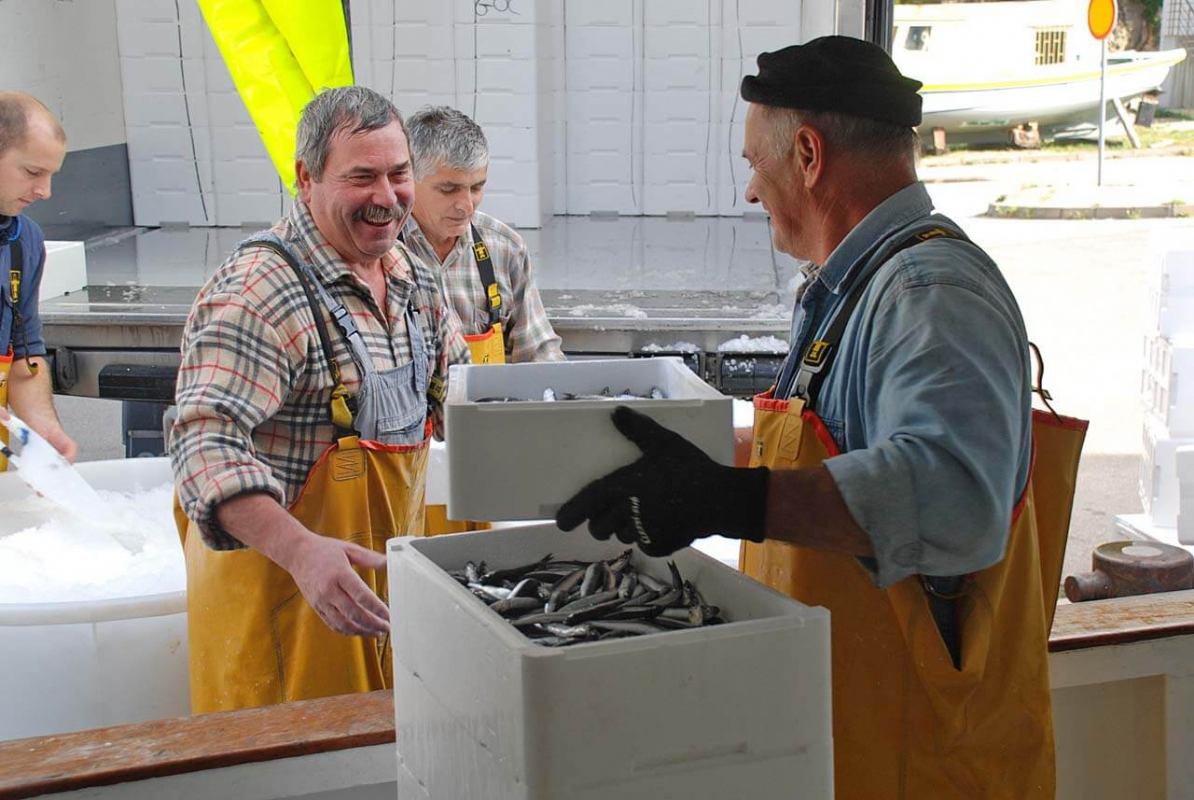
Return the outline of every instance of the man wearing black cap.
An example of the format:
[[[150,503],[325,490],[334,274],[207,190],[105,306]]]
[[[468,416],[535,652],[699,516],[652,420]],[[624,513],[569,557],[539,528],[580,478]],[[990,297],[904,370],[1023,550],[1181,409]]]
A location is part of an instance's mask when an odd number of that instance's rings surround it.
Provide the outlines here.
[[[648,555],[665,555],[713,532],[743,538],[742,567],[748,574],[807,603],[831,610],[836,793],[839,798],[1053,797],[1054,763],[1046,646],[1047,628],[1029,472],[1032,448],[1028,343],[1018,306],[994,263],[949,220],[937,214],[915,171],[921,83],[902,76],[883,50],[860,40],[834,36],[758,56],[759,74],[743,80],[742,95],[747,102],[744,155],[754,170],[745,197],[768,210],[776,248],[809,262],[793,320],[791,353],[774,388],[756,399],[752,468],[721,467],[680,436],[624,407],[614,413],[615,426],[643,450],[641,459],[587,486],[558,512],[560,526],[570,530],[587,518],[592,535],[637,542]]]

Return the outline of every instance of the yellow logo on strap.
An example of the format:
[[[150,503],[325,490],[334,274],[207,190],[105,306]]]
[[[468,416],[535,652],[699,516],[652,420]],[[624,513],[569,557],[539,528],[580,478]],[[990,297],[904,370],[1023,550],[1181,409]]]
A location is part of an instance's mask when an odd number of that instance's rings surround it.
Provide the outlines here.
[[[11,299],[14,304],[18,302],[20,298],[20,292],[21,272],[16,270],[10,270],[9,280],[11,289],[10,293]]]
[[[830,348],[830,343],[823,340],[815,340],[809,345],[804,358],[804,363],[810,366],[817,366],[821,364],[826,356]]]
[[[446,397],[446,385],[444,379],[438,375],[433,375],[429,381],[429,385],[427,395],[435,401],[442,403]]]
[[[476,260],[483,261],[489,258],[488,250],[485,244],[479,241],[474,244],[473,247]]]

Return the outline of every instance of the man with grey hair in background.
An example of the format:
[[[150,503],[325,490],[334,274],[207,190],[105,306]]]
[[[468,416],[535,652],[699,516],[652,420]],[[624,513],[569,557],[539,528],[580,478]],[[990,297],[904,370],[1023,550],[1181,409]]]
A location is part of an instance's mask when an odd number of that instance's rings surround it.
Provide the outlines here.
[[[563,360],[561,341],[551,326],[535,284],[525,242],[510,226],[478,210],[483,198],[488,175],[489,155],[485,134],[475,122],[460,111],[444,106],[424,107],[411,116],[407,123],[413,154],[416,198],[412,217],[403,230],[402,239],[439,274],[446,297],[461,322],[475,364]]]
[[[296,155],[297,196],[288,217],[242,243],[200,290],[184,330],[176,398],[178,413],[170,441],[188,576],[188,623],[192,709],[198,713],[387,688],[393,684],[383,550],[387,538],[421,531],[429,436],[442,434],[442,410],[448,365],[468,362],[468,348],[430,270],[397,240],[414,201],[413,171],[402,116],[389,100],[362,86],[324,90],[305,106],[298,124]]]
[[[8,407],[68,459],[74,460],[78,445],[64,432],[54,408],[50,375],[45,358],[46,351],[38,309],[38,295],[46,259],[43,234],[38,224],[22,213],[31,203],[51,197],[51,177],[61,169],[65,156],[66,135],[57,119],[39,100],[20,91],[0,91],[0,314],[0,421],[8,420]],[[0,447],[7,442],[4,425],[0,425]],[[5,450],[0,452],[0,472],[6,468]]]

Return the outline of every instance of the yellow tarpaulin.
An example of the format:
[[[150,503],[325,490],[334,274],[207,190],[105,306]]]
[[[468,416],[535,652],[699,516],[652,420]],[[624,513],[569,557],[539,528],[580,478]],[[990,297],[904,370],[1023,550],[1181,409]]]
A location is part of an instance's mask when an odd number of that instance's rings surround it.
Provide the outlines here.
[[[199,0],[199,5],[241,97],[284,184],[293,191],[295,181],[294,164],[296,129],[301,109],[320,89],[353,84],[348,36],[342,0]]]

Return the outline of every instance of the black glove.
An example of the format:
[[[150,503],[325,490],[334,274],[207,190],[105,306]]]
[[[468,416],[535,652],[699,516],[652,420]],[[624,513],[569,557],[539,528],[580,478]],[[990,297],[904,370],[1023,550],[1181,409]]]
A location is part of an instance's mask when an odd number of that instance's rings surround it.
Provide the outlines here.
[[[587,485],[559,509],[555,520],[562,530],[572,530],[588,518],[590,534],[603,541],[613,535],[626,544],[635,543],[649,556],[664,556],[691,544],[694,539],[715,533],[762,542],[767,492],[768,468],[730,468],[716,463],[692,443],[648,417],[622,405],[613,412],[614,425],[644,453],[640,459]]]

